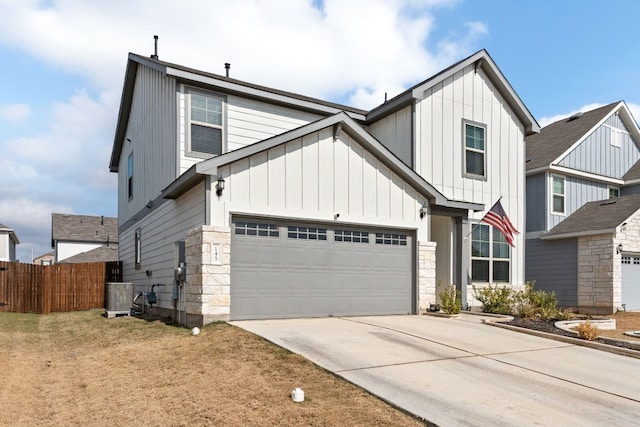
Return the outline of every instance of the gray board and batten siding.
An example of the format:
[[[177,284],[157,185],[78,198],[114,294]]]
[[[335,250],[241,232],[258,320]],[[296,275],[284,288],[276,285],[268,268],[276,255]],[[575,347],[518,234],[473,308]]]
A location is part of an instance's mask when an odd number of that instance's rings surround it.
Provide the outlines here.
[[[525,266],[525,280],[530,281],[535,281],[535,290],[542,290],[546,292],[555,292],[558,298],[559,305],[565,307],[577,307],[578,260],[577,238],[548,241],[537,239],[527,239],[525,250],[527,254],[527,262]]]
[[[546,173],[542,173],[526,177],[526,231],[529,232],[541,231],[545,230],[546,224],[546,217],[545,219],[547,200],[546,192],[547,184]]]
[[[286,223],[267,219],[234,219],[231,242],[231,314],[231,320],[361,315],[408,314],[415,312],[414,259],[414,232],[352,227],[337,227],[325,224]]]
[[[560,160],[559,165],[574,169],[618,179],[622,177],[640,158],[640,149],[619,116],[615,114],[610,117],[573,150]],[[612,129],[620,129],[620,147],[612,145]]]

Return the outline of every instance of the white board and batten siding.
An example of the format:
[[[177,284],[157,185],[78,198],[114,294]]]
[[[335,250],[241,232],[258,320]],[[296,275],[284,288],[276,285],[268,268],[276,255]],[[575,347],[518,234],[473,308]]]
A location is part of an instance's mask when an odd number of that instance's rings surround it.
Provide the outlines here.
[[[136,82],[126,136],[130,141],[124,140],[119,163],[118,186],[119,186],[118,215],[120,224],[124,223],[139,211],[151,200],[156,198],[159,193],[177,177],[175,139],[176,141],[176,82],[174,78],[160,75],[162,73],[141,65],[137,70]],[[133,182],[133,198],[129,201],[127,175],[129,154],[133,152],[134,177]]]
[[[159,297],[159,306],[171,309],[172,285],[174,278],[174,268],[177,264],[177,243],[185,240],[187,232],[204,224],[205,218],[205,183],[201,182],[179,198],[166,201],[120,234],[119,247],[120,259],[123,263],[124,277],[135,284],[136,291],[145,290],[150,283],[160,283],[164,285],[155,290]],[[134,253],[135,243],[135,234],[138,229],[141,233],[141,268],[136,270]],[[150,270],[153,274],[150,280],[146,275],[146,270]]]
[[[406,164],[411,167],[413,166],[413,147],[412,130],[413,126],[412,113],[412,107],[408,106],[403,109],[367,126],[367,130],[377,139],[383,143],[386,147]]]
[[[220,96],[224,99],[223,106],[224,141],[223,146],[224,152],[229,152],[283,133],[320,119],[319,115],[232,95],[224,95],[211,92],[211,94]],[[183,85],[177,97],[178,109],[178,133],[180,163],[179,168],[181,174],[203,159],[187,155],[188,141],[189,112],[188,87]]]
[[[419,217],[419,210],[425,200],[422,196],[344,132],[334,141],[330,127],[221,167],[219,171],[227,182],[221,199],[214,197],[212,211],[214,225],[230,226],[230,213],[270,216],[285,218],[303,218],[316,221],[370,225],[395,228],[418,229],[418,240],[427,240],[427,220],[422,221]]]
[[[416,102],[416,125],[415,170],[448,198],[484,204],[486,208],[485,212],[470,213],[472,219],[479,220],[493,204],[502,196],[501,202],[511,221],[521,233],[515,240],[516,249],[512,253],[512,281],[517,283],[523,280],[524,264],[525,194],[524,127],[505,100],[481,69],[470,65],[425,91],[422,99]],[[486,180],[464,177],[464,152],[463,127],[464,120],[486,125],[485,145],[486,149]]]

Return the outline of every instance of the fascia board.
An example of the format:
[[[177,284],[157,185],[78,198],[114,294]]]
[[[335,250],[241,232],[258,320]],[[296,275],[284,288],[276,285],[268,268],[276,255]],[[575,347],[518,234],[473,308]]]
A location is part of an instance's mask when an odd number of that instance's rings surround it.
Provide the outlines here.
[[[540,132],[540,127],[536,120],[525,105],[485,49],[483,49],[452,67],[445,70],[412,90],[412,96],[416,99],[424,99],[424,94],[427,90],[465,68],[479,61],[481,61],[477,66],[479,71],[484,71],[515,112],[525,127],[525,134],[528,135]],[[484,63],[489,64],[485,70]]]
[[[118,115],[116,126],[116,131],[114,137],[112,152],[109,168],[110,172],[118,172],[121,153],[130,115],[137,70],[138,62],[132,59],[130,54],[126,69]]]
[[[165,199],[175,199],[186,192],[200,182],[205,179],[205,175],[197,173],[196,168],[197,164],[190,168],[170,184],[161,191],[161,197]]]
[[[625,102],[621,101],[621,105],[617,107],[613,112],[618,111],[623,121],[636,141],[636,145],[640,148],[640,129],[631,112]]]
[[[227,91],[237,93],[253,98],[257,98],[280,104],[291,105],[297,108],[320,112],[326,114],[335,114],[341,111],[339,108],[294,98],[260,89],[248,87],[237,83],[220,80],[212,77],[200,75],[174,68],[168,67],[166,69],[167,74],[182,80],[192,81],[215,87]],[[349,113],[356,119],[362,121],[366,119],[365,115],[351,112]]]
[[[543,170],[547,170],[552,173],[555,173],[563,175],[572,176],[588,179],[589,180],[611,185],[622,186],[625,184],[625,181],[621,179],[607,177],[587,172],[581,171],[566,167],[553,164],[555,165],[548,166],[550,167],[539,168]]]
[[[543,240],[554,240],[561,239],[582,237],[603,234],[613,234],[617,232],[617,228],[611,228],[605,229],[582,231],[567,233],[552,234],[550,235],[546,234],[539,237]]]

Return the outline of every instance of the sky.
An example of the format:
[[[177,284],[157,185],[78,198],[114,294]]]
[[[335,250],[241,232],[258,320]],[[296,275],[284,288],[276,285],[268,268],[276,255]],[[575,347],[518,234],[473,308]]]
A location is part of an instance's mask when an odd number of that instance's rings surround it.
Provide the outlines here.
[[[237,79],[365,109],[372,108],[406,89],[483,48],[487,50],[526,106],[542,126],[574,113],[624,99],[637,121],[640,117],[640,60],[637,30],[640,2],[633,0],[325,0],[95,0],[0,0],[0,179],[0,222],[14,229],[20,241],[16,252],[21,263],[51,251],[51,213],[117,216],[117,175],[108,171],[128,52],[149,56],[154,53],[154,34],[159,36],[158,53],[161,60],[224,75],[224,62],[231,63],[230,75]]]

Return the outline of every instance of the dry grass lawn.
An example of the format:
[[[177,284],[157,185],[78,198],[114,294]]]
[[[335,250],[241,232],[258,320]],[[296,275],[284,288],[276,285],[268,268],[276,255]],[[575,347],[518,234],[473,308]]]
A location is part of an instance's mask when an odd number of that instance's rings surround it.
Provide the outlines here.
[[[0,393],[0,425],[97,425],[120,426],[130,425],[175,426],[215,425],[234,426],[300,425],[309,426],[400,426],[423,425],[420,421],[395,409],[379,399],[319,368],[298,355],[292,354],[247,332],[224,323],[206,326],[198,336],[192,336],[189,330],[129,317],[107,319],[102,316],[103,310],[45,315],[0,313],[0,365],[2,369]],[[291,389],[301,387],[305,392],[305,402],[295,404],[290,397]]]

